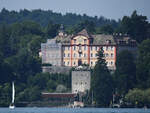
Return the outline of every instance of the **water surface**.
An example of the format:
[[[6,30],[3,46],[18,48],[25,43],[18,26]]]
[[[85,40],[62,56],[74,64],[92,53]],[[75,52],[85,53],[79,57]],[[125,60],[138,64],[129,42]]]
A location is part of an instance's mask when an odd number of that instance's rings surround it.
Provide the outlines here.
[[[17,108],[10,110],[12,109],[6,108],[0,108],[0,113],[150,113],[150,109],[145,109],[129,108],[118,108],[120,109],[116,108],[38,108],[34,107],[36,108]]]

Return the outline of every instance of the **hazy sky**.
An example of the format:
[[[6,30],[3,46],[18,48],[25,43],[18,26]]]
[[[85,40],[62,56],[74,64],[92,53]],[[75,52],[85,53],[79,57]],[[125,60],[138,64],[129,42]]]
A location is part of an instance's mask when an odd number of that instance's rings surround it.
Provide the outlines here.
[[[0,10],[3,8],[5,8],[9,10],[15,10],[19,11],[21,9],[37,9],[52,10],[55,12],[60,12],[64,14],[67,12],[77,13],[78,14],[82,14],[84,13],[90,16],[103,16],[107,18],[114,19],[118,20],[118,19],[123,17],[125,15],[130,16],[134,10],[137,10],[138,14],[141,14],[148,17],[148,18],[150,22],[150,0],[0,0]]]

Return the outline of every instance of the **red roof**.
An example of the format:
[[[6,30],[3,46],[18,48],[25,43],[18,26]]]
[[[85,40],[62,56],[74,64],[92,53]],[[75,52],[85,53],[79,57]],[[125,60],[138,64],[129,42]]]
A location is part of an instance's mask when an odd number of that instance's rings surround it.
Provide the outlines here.
[[[47,98],[73,98],[77,95],[76,94],[72,93],[44,93],[43,91],[42,96],[42,97]]]

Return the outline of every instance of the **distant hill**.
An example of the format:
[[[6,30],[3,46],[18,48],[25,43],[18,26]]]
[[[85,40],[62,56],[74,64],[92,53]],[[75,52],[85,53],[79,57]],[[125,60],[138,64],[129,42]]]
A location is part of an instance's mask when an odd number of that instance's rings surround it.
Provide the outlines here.
[[[45,26],[51,21],[56,24],[63,24],[68,26],[77,24],[81,22],[86,20],[91,21],[93,21],[97,26],[110,25],[115,28],[118,24],[118,22],[114,20],[108,19],[102,16],[100,17],[94,16],[96,17],[87,16],[86,14],[80,15],[79,15],[72,13],[67,13],[64,15],[60,14],[62,13],[57,13],[50,10],[47,10],[47,11],[39,9],[30,11],[30,10],[25,9],[23,10],[18,11],[20,12],[14,11],[8,11],[7,9],[3,8],[0,13],[0,24],[4,23],[7,24],[11,24],[17,22],[21,22],[25,20],[31,20],[36,22],[43,26]]]

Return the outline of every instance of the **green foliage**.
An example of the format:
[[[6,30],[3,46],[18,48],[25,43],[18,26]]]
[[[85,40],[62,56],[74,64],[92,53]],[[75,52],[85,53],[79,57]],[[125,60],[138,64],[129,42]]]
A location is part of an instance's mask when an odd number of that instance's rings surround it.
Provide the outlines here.
[[[18,11],[20,12],[12,11],[8,11],[7,9],[3,8],[0,13],[0,24],[4,23],[11,24],[17,22],[23,22],[25,20],[31,20],[36,22],[43,26],[47,26],[49,24],[49,20],[50,21],[54,22],[54,24],[63,24],[69,26],[73,26],[81,22],[88,20],[88,21],[92,21],[98,24],[97,25],[97,26],[101,26],[103,25],[110,24],[115,27],[116,27],[118,23],[114,20],[107,19],[103,17],[99,17],[99,18],[95,16],[96,17],[92,17],[85,15],[87,14],[79,15],[71,13],[66,13],[65,15],[59,14],[61,13],[56,13],[50,10],[46,11],[42,10],[39,9],[30,11],[26,9],[22,10]]]
[[[138,89],[134,89],[132,90],[131,90],[126,94],[125,99],[126,102],[131,104],[133,108],[134,107],[144,107],[145,106],[150,107],[150,99],[149,92],[150,94],[150,89],[144,90]]]
[[[114,32],[114,28],[110,25],[104,25],[104,26],[97,28],[96,33],[103,34],[113,34]]]
[[[70,27],[72,28],[67,29],[67,31],[69,34],[73,34],[74,32],[74,34],[79,32],[84,29],[85,29],[90,33],[94,33],[95,31],[95,23],[92,21],[85,20],[85,21],[80,22],[74,26]]]
[[[140,44],[138,48],[138,52],[137,65],[136,64],[137,68],[137,72],[136,76],[137,74],[138,87],[141,88],[150,88],[150,39],[146,39],[148,40],[145,40]]]
[[[10,93],[11,95],[11,85],[9,83],[5,83],[2,85],[0,85],[0,106],[8,106],[6,105],[10,104],[11,97]]]
[[[132,53],[126,50],[122,51],[118,54],[116,64],[115,79],[116,87],[118,91],[120,94],[120,95],[124,94],[123,95],[129,91],[127,90],[134,88],[136,84],[136,68],[135,61],[133,57]]]
[[[149,30],[150,28],[150,26],[147,20],[147,17],[146,16],[138,15],[136,11],[134,11],[131,16],[132,17],[124,16],[121,22],[120,30],[121,32],[129,34],[130,36],[138,42],[140,43],[144,40],[148,38],[149,38],[150,34]]]
[[[68,91],[67,90],[67,89],[63,84],[62,86],[61,84],[57,86],[56,91],[56,92],[60,93]]]
[[[106,107],[108,107],[112,98],[112,87],[113,89],[112,85],[113,81],[112,83],[112,78],[108,69],[106,65],[106,63],[104,59],[103,53],[103,49],[101,49],[98,53],[98,60],[94,68],[92,75],[92,79],[91,83],[92,87],[91,85],[92,89],[91,90],[93,91],[94,95],[94,101],[95,101],[97,106]]]
[[[31,87],[27,88],[23,91],[18,93],[16,98],[16,102],[27,101],[25,102],[29,101],[28,102],[36,101],[41,99],[41,90],[36,86]]]
[[[71,75],[56,74],[42,73],[38,73],[34,76],[32,76],[28,77],[28,83],[30,87],[33,86],[37,86],[41,89],[39,90],[51,91],[49,92],[54,92],[56,91],[58,86],[62,84],[67,88],[70,89],[71,85],[70,87],[71,81]]]
[[[46,29],[46,33],[49,38],[53,38],[54,37],[58,34],[58,29],[59,31],[60,25],[58,24],[53,24],[52,22],[48,22],[50,23],[48,24]]]

